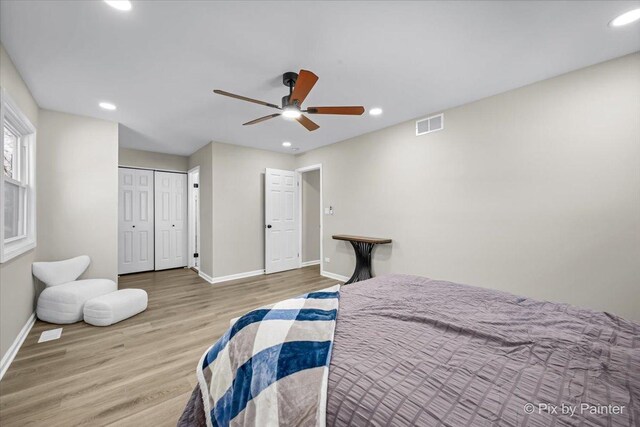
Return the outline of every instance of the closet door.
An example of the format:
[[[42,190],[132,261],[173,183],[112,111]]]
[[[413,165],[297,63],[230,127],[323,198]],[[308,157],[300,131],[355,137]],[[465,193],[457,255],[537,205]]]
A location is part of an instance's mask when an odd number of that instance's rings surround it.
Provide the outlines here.
[[[118,274],[124,274],[142,271],[154,270],[154,236],[153,207],[153,172],[146,170],[119,168],[119,203],[118,207],[119,215],[118,248]]]
[[[160,270],[187,266],[188,261],[187,250],[187,174],[160,172],[155,172],[155,270]]]

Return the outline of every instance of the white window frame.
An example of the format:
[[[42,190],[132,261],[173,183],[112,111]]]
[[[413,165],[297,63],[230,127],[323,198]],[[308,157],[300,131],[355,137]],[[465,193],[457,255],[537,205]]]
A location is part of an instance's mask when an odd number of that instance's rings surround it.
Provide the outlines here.
[[[20,138],[16,147],[16,151],[18,159],[18,172],[21,176],[21,180],[17,181],[11,178],[6,177],[3,170],[0,177],[0,201],[2,201],[2,208],[0,208],[0,264],[8,261],[32,249],[37,246],[36,223],[36,129],[30,121],[4,89],[0,87],[0,127],[3,133],[0,139],[0,152],[4,153],[4,133],[5,121],[10,129],[19,133]],[[26,193],[26,203],[23,220],[25,225],[25,233],[10,239],[4,239],[4,201],[5,181],[23,188]],[[26,159],[20,160],[23,145],[26,149]],[[26,171],[21,170],[24,164]]]

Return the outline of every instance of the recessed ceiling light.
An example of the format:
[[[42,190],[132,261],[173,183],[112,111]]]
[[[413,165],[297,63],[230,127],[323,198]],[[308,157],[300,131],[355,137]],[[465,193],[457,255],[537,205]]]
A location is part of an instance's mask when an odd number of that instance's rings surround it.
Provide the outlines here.
[[[300,117],[301,116],[301,112],[296,108],[292,107],[288,107],[284,109],[282,113],[283,117],[292,119],[296,119]]]
[[[291,147],[291,143],[286,141],[282,143],[282,146],[285,147]]]
[[[114,104],[107,102],[100,102],[99,105],[102,108],[106,110],[110,110],[111,111],[116,110],[116,106]]]
[[[132,5],[130,1],[128,0],[104,0],[108,5],[118,10],[123,11],[128,11],[132,9]]]
[[[369,110],[369,114],[374,116],[381,115],[382,113],[382,109],[380,108],[373,108]]]
[[[640,20],[640,7],[629,11],[620,15],[611,21],[609,24],[612,27],[618,27],[622,26],[627,25],[636,21]]]

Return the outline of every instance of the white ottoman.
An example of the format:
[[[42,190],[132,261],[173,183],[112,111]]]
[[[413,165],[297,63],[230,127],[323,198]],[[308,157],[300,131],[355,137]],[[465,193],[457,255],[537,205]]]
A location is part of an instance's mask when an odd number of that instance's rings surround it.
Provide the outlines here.
[[[117,285],[114,281],[106,279],[85,279],[47,287],[43,290],[38,299],[36,312],[39,319],[49,323],[64,324],[74,323],[83,319],[83,307],[86,301],[101,295],[112,293],[117,290]]]
[[[86,302],[84,306],[84,321],[89,324],[96,326],[108,326],[126,319],[146,310],[148,301],[147,293],[143,290],[139,289],[124,289],[94,298]]]

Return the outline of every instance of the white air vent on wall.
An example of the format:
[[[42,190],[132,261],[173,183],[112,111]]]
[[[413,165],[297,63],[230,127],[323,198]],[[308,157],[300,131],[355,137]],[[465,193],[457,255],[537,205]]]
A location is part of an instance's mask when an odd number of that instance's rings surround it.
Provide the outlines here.
[[[439,114],[416,121],[416,136],[425,134],[441,130],[444,128],[444,114]]]

